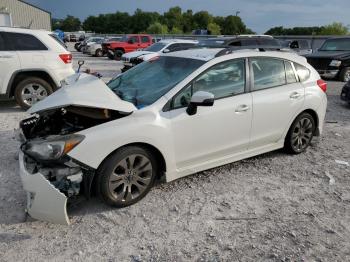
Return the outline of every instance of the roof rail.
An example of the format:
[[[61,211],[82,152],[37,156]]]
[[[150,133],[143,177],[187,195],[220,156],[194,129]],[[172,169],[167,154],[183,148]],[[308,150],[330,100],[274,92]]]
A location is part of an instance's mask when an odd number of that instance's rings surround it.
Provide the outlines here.
[[[224,49],[218,52],[215,57],[219,57],[225,55],[231,54],[236,51],[247,50],[254,50],[262,52],[271,51],[277,51],[286,52],[290,52],[290,50],[281,47],[260,45],[252,45],[250,46],[232,46]]]

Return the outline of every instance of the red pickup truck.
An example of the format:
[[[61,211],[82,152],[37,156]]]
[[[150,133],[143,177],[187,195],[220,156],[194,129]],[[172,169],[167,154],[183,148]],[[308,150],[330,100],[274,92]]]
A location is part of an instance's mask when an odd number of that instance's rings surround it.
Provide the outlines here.
[[[131,52],[136,50],[139,49],[143,49],[153,44],[153,40],[151,36],[150,35],[142,34],[129,34],[124,36],[118,41],[116,41],[106,42],[102,44],[102,48],[104,53],[107,53],[108,58],[113,59],[118,59],[125,53]]]

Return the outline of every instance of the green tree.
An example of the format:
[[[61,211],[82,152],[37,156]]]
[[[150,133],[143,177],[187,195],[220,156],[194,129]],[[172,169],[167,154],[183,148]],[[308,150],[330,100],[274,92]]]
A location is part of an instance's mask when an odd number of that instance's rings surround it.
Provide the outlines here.
[[[247,30],[246,26],[243,22],[241,18],[238,16],[232,16],[232,15],[226,17],[222,28],[222,33],[226,35],[243,34],[245,34]]]
[[[76,31],[80,30],[81,24],[80,19],[73,16],[69,15],[66,18],[60,21],[60,27],[62,28],[54,28],[56,29],[60,29],[63,31],[67,31],[69,32]]]
[[[173,27],[170,32],[170,34],[183,34],[183,32],[180,28],[176,27]]]
[[[349,32],[348,28],[341,23],[335,22],[333,24],[327,25],[323,27],[319,34],[322,35],[347,35]]]
[[[182,10],[180,7],[176,6],[169,9],[167,13],[166,11],[164,14],[164,20],[170,30],[171,30],[175,27],[178,28],[182,28]]]
[[[131,28],[133,33],[136,33],[145,32],[150,25],[160,20],[160,14],[159,14],[156,12],[145,12],[140,9],[137,9],[134,14],[131,18],[131,23],[132,27]]]
[[[187,10],[186,12],[182,14],[182,28],[184,33],[190,33],[195,29],[194,26],[193,15],[193,11],[191,10]]]
[[[195,28],[193,29],[207,29],[209,24],[213,21],[213,17],[206,11],[201,11],[199,12],[198,12],[193,15],[193,19]]]
[[[150,34],[168,34],[168,30],[167,26],[162,24],[158,22],[152,24],[147,28],[146,32]]]
[[[209,22],[207,29],[208,27],[208,29],[212,35],[220,35],[221,33],[221,27],[217,24],[215,22],[211,22],[210,24]]]

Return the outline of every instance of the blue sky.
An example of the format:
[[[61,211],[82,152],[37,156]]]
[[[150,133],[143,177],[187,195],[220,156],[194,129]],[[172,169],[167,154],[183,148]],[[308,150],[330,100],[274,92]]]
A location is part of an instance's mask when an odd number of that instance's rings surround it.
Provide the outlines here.
[[[161,13],[174,6],[179,6],[184,10],[191,9],[195,12],[197,11],[206,10],[215,15],[220,15],[224,16],[234,14],[237,10],[241,11],[240,15],[249,28],[259,33],[263,33],[268,29],[275,26],[282,26],[286,27],[323,25],[331,23],[335,21],[344,23],[346,25],[350,25],[349,4],[349,0],[250,0],[25,0],[28,2],[38,6],[51,12],[53,17],[58,18],[62,18],[69,14],[76,16],[83,20],[86,16],[119,11],[123,11],[133,13],[137,7],[147,11],[157,11]]]

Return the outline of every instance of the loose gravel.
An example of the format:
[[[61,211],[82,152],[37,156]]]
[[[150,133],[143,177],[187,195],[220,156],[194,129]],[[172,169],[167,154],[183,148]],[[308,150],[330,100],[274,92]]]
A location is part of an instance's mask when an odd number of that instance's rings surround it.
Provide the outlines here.
[[[0,102],[0,261],[156,261],[350,261],[350,167],[336,160],[350,162],[350,107],[339,100],[339,95],[343,83],[329,82],[328,100],[329,104],[323,136],[315,140],[305,154],[291,156],[280,150],[203,172],[166,184],[160,183],[138,204],[122,209],[112,209],[95,198],[78,204],[69,211],[73,222],[71,226],[64,226],[33,220],[25,215],[24,210],[26,199],[20,181],[16,156],[19,144],[13,139],[13,130],[26,115],[12,102]],[[110,61],[106,58],[88,58],[86,66],[93,68],[97,64],[105,79],[112,77],[112,71],[120,70],[121,62]],[[87,56],[74,54],[76,60]]]

